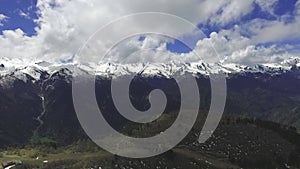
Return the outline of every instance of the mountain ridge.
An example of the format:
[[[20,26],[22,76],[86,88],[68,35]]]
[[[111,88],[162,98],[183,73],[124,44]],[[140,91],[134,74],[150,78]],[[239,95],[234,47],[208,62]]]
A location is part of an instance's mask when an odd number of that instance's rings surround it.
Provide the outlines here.
[[[136,63],[132,64],[104,63],[79,63],[75,62],[67,63],[53,63],[44,61],[34,62],[30,62],[17,59],[0,58],[0,77],[6,77],[11,76],[23,80],[27,80],[24,76],[29,75],[32,79],[36,81],[41,79],[43,74],[47,74],[50,75],[55,73],[62,69],[67,69],[73,72],[74,68],[78,68],[88,73],[106,77],[121,76],[131,74],[138,74],[146,76],[161,76],[169,78],[176,75],[183,75],[187,73],[195,75],[201,75],[208,76],[212,74],[225,74],[227,77],[234,74],[257,73],[279,75],[277,74],[285,73],[300,67],[300,58],[291,58],[280,63],[257,64],[252,66],[232,63],[223,63],[209,64],[201,61],[192,63],[178,63],[174,62],[168,63]]]

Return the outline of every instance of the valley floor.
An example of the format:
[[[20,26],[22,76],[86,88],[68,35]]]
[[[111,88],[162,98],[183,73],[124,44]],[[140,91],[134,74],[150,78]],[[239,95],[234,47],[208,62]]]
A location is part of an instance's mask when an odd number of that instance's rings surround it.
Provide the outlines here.
[[[73,152],[69,149],[64,151],[60,150],[49,154],[43,154],[42,155],[40,151],[44,148],[25,148],[21,149],[13,149],[2,151],[2,156],[0,159],[0,161],[6,161],[13,160],[17,159],[22,161],[24,165],[17,166],[13,168],[55,168],[97,168],[106,169],[123,168],[151,168],[157,166],[154,168],[171,168],[171,167],[180,169],[180,168],[184,169],[185,167],[192,168],[218,168],[222,169],[229,168],[240,168],[236,165],[232,164],[228,161],[209,155],[197,152],[194,152],[184,148],[176,148],[172,150],[172,158],[167,154],[163,155],[158,158],[154,158],[137,160],[131,160],[115,156],[104,151],[92,152]]]

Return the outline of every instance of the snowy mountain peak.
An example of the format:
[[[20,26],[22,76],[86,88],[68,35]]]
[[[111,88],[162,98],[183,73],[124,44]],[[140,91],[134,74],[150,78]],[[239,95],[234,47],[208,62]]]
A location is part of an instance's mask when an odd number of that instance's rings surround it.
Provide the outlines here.
[[[4,58],[0,58],[0,75],[1,79],[7,76],[13,76],[19,79],[25,79],[24,74],[29,76],[35,80],[39,80],[44,72],[50,75],[55,73],[62,69],[66,69],[72,71],[76,67],[88,73],[106,77],[115,76],[120,76],[130,74],[139,74],[147,76],[158,76],[171,77],[175,75],[182,75],[187,73],[196,74],[206,75],[220,73],[231,74],[246,73],[262,73],[277,74],[286,72],[290,70],[295,67],[300,67],[300,58],[291,58],[280,63],[272,63],[250,66],[238,64],[230,63],[223,63],[211,64],[205,63],[201,61],[192,63],[180,63],[174,62],[163,64],[165,63],[148,63],[150,64],[142,63],[128,64],[106,63],[66,63],[68,64],[60,63],[53,63],[45,61],[30,62],[25,60]],[[70,72],[66,72],[64,73],[70,74]]]

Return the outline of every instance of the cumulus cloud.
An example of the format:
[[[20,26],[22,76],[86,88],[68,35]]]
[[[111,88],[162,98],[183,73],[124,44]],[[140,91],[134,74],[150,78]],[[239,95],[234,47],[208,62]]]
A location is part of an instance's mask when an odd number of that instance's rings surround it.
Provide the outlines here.
[[[268,13],[274,15],[272,16],[276,16],[274,13],[275,6],[278,2],[280,0],[255,0],[255,3],[259,5],[263,11],[268,12]]]
[[[3,14],[0,13],[0,26],[3,26],[3,21],[5,21],[8,17]]]
[[[255,1],[251,0],[244,1],[238,0],[229,0],[227,1],[223,1],[224,5],[219,9],[220,13],[215,15],[210,19],[211,21],[212,22],[218,24],[218,23],[223,24],[223,25],[232,21],[235,21],[239,19],[243,16],[249,13],[253,10],[254,7],[253,2]]]
[[[277,63],[281,62],[286,59],[292,57],[285,49],[279,48],[275,46],[272,46],[268,48],[264,47],[247,46],[246,48],[239,50],[233,52],[230,56],[226,58],[226,62],[229,63],[238,63],[246,65],[252,65],[266,63]]]
[[[290,23],[286,23],[283,21],[267,21],[259,19],[260,20],[255,20],[247,25],[249,25],[249,27],[250,31],[254,34],[253,41],[257,42],[257,43],[278,42],[286,40],[299,39],[300,39],[300,33],[298,29],[300,25],[300,17],[297,16],[294,22]]]
[[[266,63],[276,63],[283,60],[291,57],[291,54],[288,53],[287,50],[290,46],[280,47],[273,45],[269,47],[257,46],[255,42],[251,38],[241,35],[241,28],[236,25],[234,29],[228,30],[223,30],[218,33],[214,32],[209,35],[211,36],[202,40],[198,41],[197,45],[194,51],[195,51],[205,60],[211,63],[236,63],[248,65]],[[189,57],[194,61],[197,59],[191,56]]]
[[[19,14],[20,16],[26,19],[30,19],[30,15],[27,13],[21,10],[20,9]]]
[[[166,47],[166,43],[171,41],[173,40],[167,37],[161,37],[157,35],[148,35],[142,40],[141,41],[139,37],[135,37],[124,40],[124,41],[116,46],[108,55],[108,57],[104,58],[105,59],[101,61],[107,62],[106,61],[118,63],[127,63],[148,62],[164,62],[168,59],[170,59],[168,56],[168,52]]]
[[[35,56],[39,56],[42,52],[43,54],[43,48],[41,48],[40,42],[38,42],[36,38],[26,36],[24,32],[20,29],[15,29],[17,30],[9,30],[3,31],[3,35],[0,35],[1,53],[1,57],[10,57],[15,58],[14,56],[18,56],[16,58],[29,58]]]
[[[181,62],[187,63],[194,62],[198,62],[201,60],[210,63],[234,63],[248,65],[252,65],[266,63],[275,63],[280,62],[291,57],[292,55],[285,51],[294,47],[293,46],[287,45],[283,47],[279,47],[275,45],[268,47],[260,46],[256,46],[252,39],[241,35],[241,28],[236,25],[234,29],[211,33],[209,37],[202,39],[198,41],[194,50],[189,53],[183,54],[178,54],[167,51],[166,44],[172,40],[167,38],[162,41],[160,39],[161,37],[147,35],[144,40],[141,41],[138,37],[131,38],[119,44],[109,55],[108,60],[104,60],[104,62],[131,63],[143,62],[160,63]]]
[[[249,39],[240,35],[239,28],[239,26],[234,26],[236,27],[232,30],[223,30],[218,33],[215,32],[211,33],[209,38],[206,38],[202,40],[198,41],[195,51],[201,55],[205,60],[208,60],[212,62],[218,62],[224,60],[224,58],[231,54],[234,51],[244,48],[251,43]]]
[[[172,4],[166,1],[156,0],[149,2],[137,0],[133,0],[129,2],[113,0],[76,0],[72,1],[52,0],[39,0],[37,3],[39,17],[36,21],[39,25],[36,29],[37,35],[33,37],[19,36],[19,41],[25,45],[29,44],[28,39],[30,39],[30,45],[36,46],[40,50],[33,52],[38,55],[34,55],[26,50],[28,47],[20,48],[21,51],[2,52],[1,54],[10,57],[25,57],[35,59],[35,58],[57,60],[67,57],[71,57],[80,48],[87,38],[99,28],[111,21],[122,16],[133,13],[142,12],[163,12],[173,14],[187,19],[195,24],[208,19],[208,17],[218,10],[218,7],[210,2],[193,0],[187,3],[183,1],[179,0],[172,1]],[[134,29],[139,26],[139,23],[135,23],[133,22],[131,26],[125,29]],[[13,44],[9,38],[1,39],[7,44]],[[174,27],[169,29],[171,31],[179,28]],[[189,12],[185,11],[189,8]],[[115,31],[123,31],[120,29]],[[6,46],[5,51],[8,51]],[[15,32],[17,35],[19,32]]]
[[[300,33],[298,30],[300,26],[300,0],[298,0],[296,4],[295,5],[295,9],[294,13],[290,14],[286,14],[280,17],[276,20],[271,21],[262,19],[257,19],[253,20],[245,25],[245,29],[247,29],[254,34],[253,40],[257,43],[278,42],[286,40],[295,40],[300,39]],[[291,20],[290,22],[291,18],[293,18],[292,21]]]
[[[26,58],[35,60],[58,61],[72,57],[80,48],[83,44],[96,30],[115,19],[125,15],[141,12],[162,12],[172,14],[186,19],[196,25],[200,23],[216,25],[225,25],[228,23],[239,21],[241,17],[250,13],[254,8],[255,3],[259,5],[264,10],[272,14],[273,12],[273,7],[277,2],[277,0],[266,0],[268,1],[256,0],[243,1],[237,0],[226,0],[222,1],[216,0],[192,0],[188,1],[174,0],[172,2],[159,0],[146,1],[140,0],[123,1],[117,0],[74,0],[70,1],[58,0],[38,0],[37,5],[39,18],[34,22],[37,22],[36,32],[35,36],[29,37],[20,29],[4,31],[0,38],[0,48],[2,56],[9,57]],[[167,43],[172,42],[172,39],[160,36],[151,36],[147,35],[144,40],[140,40],[138,36],[128,39],[114,48],[110,53],[108,59],[100,61],[110,61],[116,62],[121,61],[130,62],[165,62],[178,60],[186,62],[193,62],[201,59],[208,60],[212,62],[227,61],[234,62],[262,62],[275,61],[279,55],[284,55],[276,46],[268,48],[263,48],[256,47],[256,43],[272,42],[281,40],[290,37],[300,36],[296,28],[300,24],[299,12],[295,12],[296,20],[292,23],[286,24],[283,20],[279,19],[274,21],[269,21],[261,19],[257,19],[248,23],[244,23],[240,26],[236,26],[230,29],[212,33],[207,39],[194,30],[185,31],[182,37],[191,41],[198,41],[194,51],[200,54],[201,58],[194,56],[193,52],[186,54],[174,54],[167,50]],[[87,46],[91,49],[90,53],[85,53],[87,58],[90,54],[96,61],[100,60],[95,56],[95,53],[103,54],[110,42],[109,40],[100,42],[95,41]],[[137,30],[141,29],[141,24],[132,20],[129,27],[121,25],[105,36],[114,36],[114,32],[123,31]],[[163,28],[173,32],[181,32],[183,28],[174,26]],[[250,32],[255,35],[251,37],[244,37],[241,32],[245,30]],[[145,20],[144,22],[155,29],[155,25],[151,25],[151,21]],[[0,22],[7,17],[0,15]],[[220,56],[216,58],[216,50]],[[19,14],[26,17],[24,13]],[[157,20],[163,19],[158,17]]]
[[[128,2],[115,0],[76,0],[72,1],[48,0],[40,0],[37,5],[39,9],[40,18],[38,20],[40,27],[37,31],[38,38],[43,40],[43,46],[47,46],[52,49],[53,53],[60,53],[64,55],[71,55],[78,50],[86,39],[99,28],[113,20],[125,15],[141,12],[162,12],[172,14],[187,19],[192,23],[197,24],[200,22],[206,22],[210,16],[217,12],[222,5],[223,4],[215,0],[203,1],[192,0],[187,2],[180,0],[176,0],[171,3],[167,1],[155,0],[148,2],[149,1],[133,0]],[[132,22],[131,26],[125,29],[137,29],[141,25],[138,23]],[[181,28],[175,27],[169,27],[170,32]],[[123,31],[119,27],[116,31]],[[59,56],[52,56],[53,58]],[[161,18],[157,18],[158,21]]]

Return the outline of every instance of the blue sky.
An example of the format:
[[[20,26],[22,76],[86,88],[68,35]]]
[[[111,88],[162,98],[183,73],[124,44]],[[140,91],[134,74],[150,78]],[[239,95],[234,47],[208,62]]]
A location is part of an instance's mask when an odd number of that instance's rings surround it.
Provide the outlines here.
[[[4,23],[2,27],[0,27],[0,33],[4,30],[14,30],[18,28],[21,28],[27,35],[31,36],[35,34],[35,30],[34,28],[38,25],[33,21],[39,17],[37,15],[36,0],[0,0],[0,13],[1,13],[7,16],[8,18]],[[28,15],[29,16],[25,16],[24,14]],[[20,15],[22,14],[22,12],[24,16]]]
[[[209,14],[206,19],[199,17],[199,21],[193,21],[205,34],[209,39],[212,32],[220,33],[226,30],[231,30],[235,29],[236,25],[240,26],[239,34],[250,41],[247,45],[254,43],[256,47],[263,47],[268,48],[275,45],[279,48],[284,48],[287,52],[299,54],[300,48],[300,39],[299,35],[291,36],[288,31],[296,27],[292,25],[297,22],[297,10],[296,6],[297,0],[252,0],[251,8],[250,12],[242,13],[250,8],[242,5],[242,1],[231,1],[226,0],[218,1],[221,5]],[[66,1],[62,2],[57,0],[47,1],[40,0],[39,2],[45,8],[41,9],[37,4],[37,0],[0,0],[0,14],[7,16],[0,23],[0,35],[3,35],[3,31],[21,29],[27,38],[34,37],[44,37],[36,41],[50,43],[48,46],[54,46],[57,44],[59,48],[70,39],[74,39],[76,37],[62,37],[68,35],[69,31],[64,29],[65,27],[69,29],[73,26],[77,24],[76,19],[82,13],[82,17],[89,18],[108,18],[111,13],[105,14],[101,13],[100,6],[105,6],[112,7],[119,2],[118,7],[123,7],[130,12],[143,11],[144,6],[138,6],[140,1],[132,1],[132,5],[122,4],[123,2],[115,0],[110,1],[106,0],[90,0],[85,2],[77,1]],[[191,4],[195,2],[177,2],[169,5],[165,2],[155,0],[152,2],[146,1],[143,3],[149,3],[149,6],[153,5],[153,9],[174,14],[183,14],[179,6],[190,6],[192,8],[199,4]],[[275,35],[279,38],[272,38],[272,34],[257,40],[260,36],[265,34],[270,29],[266,29],[264,33],[262,28],[261,35],[259,31],[254,32],[251,23],[255,21],[258,26],[267,26],[275,28],[269,31],[280,32],[282,27],[287,26],[287,32],[281,32],[283,36],[286,34],[286,38]],[[173,43],[167,43],[166,49],[174,53],[188,53],[195,49],[190,49],[177,40]],[[191,11],[184,10],[183,17],[187,19],[192,18],[197,18],[197,15],[202,15],[201,11],[196,12],[191,10]],[[240,5],[242,10],[236,16],[228,10],[237,9],[239,6],[232,8],[226,8],[235,3]],[[41,19],[45,22],[44,26],[37,23],[36,19]],[[82,5],[86,5],[92,8],[89,10],[83,10]],[[72,50],[77,47],[68,44],[66,48]],[[69,57],[73,56],[75,52],[63,51],[61,52],[70,53]],[[38,12],[44,10],[45,16],[41,16]],[[60,34],[57,37],[50,37],[54,33]],[[57,14],[61,15],[61,18],[52,18]],[[227,21],[217,20],[222,17],[229,20]],[[37,30],[42,30],[43,36],[38,34]],[[88,30],[77,30],[77,34],[83,32]],[[235,51],[223,52],[227,55]],[[139,41],[144,41],[146,38],[140,38]],[[224,37],[231,36],[225,33]],[[75,22],[71,19],[73,14]],[[206,7],[202,8],[195,8],[205,10]],[[248,46],[242,46],[240,50]],[[284,22],[284,26],[279,24]],[[59,8],[54,9],[55,5]],[[196,40],[194,45],[196,49]],[[234,46],[229,49],[233,50]],[[130,9],[136,7],[138,9]],[[251,28],[248,29],[250,23]],[[49,52],[49,48],[45,49]],[[217,2],[209,1],[213,3]],[[60,3],[58,6],[56,3]],[[53,30],[49,29],[53,27]]]

